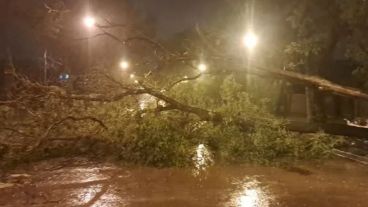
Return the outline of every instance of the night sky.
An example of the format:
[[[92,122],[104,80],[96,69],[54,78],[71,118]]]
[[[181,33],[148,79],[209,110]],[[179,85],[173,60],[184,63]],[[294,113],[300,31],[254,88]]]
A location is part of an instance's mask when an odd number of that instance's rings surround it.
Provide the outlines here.
[[[219,0],[133,0],[127,0],[137,11],[138,15],[142,15],[149,19],[151,24],[157,35],[157,38],[163,39],[168,38],[177,33],[187,30],[197,24],[202,24],[209,20],[212,12],[216,11],[219,3],[224,2]],[[9,11],[7,4],[12,1],[0,0],[0,23],[1,27],[0,36],[0,65],[4,65],[7,61],[7,52],[8,48],[15,54],[14,59],[29,62],[40,62],[42,57],[43,47],[39,42],[34,33],[39,31],[27,22],[28,17],[21,12]],[[33,8],[32,5],[42,11],[46,11],[41,0],[39,1],[31,1],[24,2],[25,7]],[[88,5],[88,0],[77,1],[71,0],[65,0],[67,7],[73,8],[73,5]],[[34,2],[40,3],[34,6]],[[17,2],[22,4],[22,1]]]
[[[211,19],[211,14],[217,10],[219,3],[224,2],[219,0],[138,0],[128,0],[136,9],[140,15],[146,16],[151,21],[156,32],[159,38],[167,38],[177,33],[184,31],[192,27],[196,24],[202,24]],[[6,1],[0,2],[0,24],[3,29],[0,35],[0,42],[1,52],[0,56],[4,57],[4,48],[13,45],[22,44],[14,47],[24,47],[25,41],[28,48],[35,48],[31,46],[37,44],[31,37],[33,32],[29,25],[27,27],[21,17],[17,19],[10,16],[5,16],[9,13],[6,8]],[[75,4],[74,0],[72,1],[66,1],[68,5]],[[39,6],[43,9],[42,2]],[[27,54],[32,54],[32,52],[28,52]]]
[[[190,29],[196,24],[204,25],[208,22],[215,21],[211,18],[215,18],[217,13],[222,10],[223,3],[230,4],[231,0],[139,0],[127,0],[135,7],[139,14],[147,17],[153,25],[158,38],[169,38],[175,34]],[[24,21],[28,17],[22,17],[22,12],[18,13],[18,19],[13,17],[7,10],[4,2],[11,2],[11,0],[0,0],[0,60],[4,65],[7,60],[7,48],[11,49],[12,53],[16,54],[14,58],[31,60],[38,62],[42,61],[42,53],[45,46],[40,44],[34,33],[39,31],[34,29]],[[274,13],[266,12],[259,12],[262,16],[263,21],[255,25],[262,25],[262,29],[258,31],[263,40],[264,44],[270,47],[279,42],[280,37],[284,28],[277,23],[282,21],[277,19],[282,17],[278,13],[280,12],[274,4],[275,7],[268,10]],[[89,0],[64,0],[68,6],[75,4],[85,4]],[[240,30],[238,32],[242,32],[242,28],[234,27]],[[24,4],[29,3],[32,1],[24,1]],[[43,9],[43,3],[39,6]],[[41,3],[41,1],[33,0]],[[103,3],[102,0],[98,3]]]
[[[220,1],[216,0],[149,0],[130,0],[136,7],[139,11],[145,14],[154,18],[156,22],[156,28],[160,36],[167,37],[171,35],[185,30],[193,26],[197,23],[202,23],[209,19],[211,14],[217,7]]]

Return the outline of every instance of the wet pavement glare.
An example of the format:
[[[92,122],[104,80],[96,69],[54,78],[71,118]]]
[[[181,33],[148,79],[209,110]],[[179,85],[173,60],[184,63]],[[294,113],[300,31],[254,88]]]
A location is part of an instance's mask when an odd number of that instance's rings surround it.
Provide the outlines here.
[[[368,206],[368,168],[354,163],[342,160],[334,160],[328,161],[323,164],[302,164],[302,168],[311,172],[306,174],[280,168],[249,165],[220,166],[216,165],[207,167],[199,172],[195,172],[191,169],[166,168],[160,169],[156,168],[132,166],[119,166],[113,163],[92,161],[85,158],[59,158],[20,166],[16,169],[1,176],[3,187],[0,186],[0,206],[83,206],[106,207],[141,206],[225,206],[254,207],[289,206],[326,206],[343,207]]]

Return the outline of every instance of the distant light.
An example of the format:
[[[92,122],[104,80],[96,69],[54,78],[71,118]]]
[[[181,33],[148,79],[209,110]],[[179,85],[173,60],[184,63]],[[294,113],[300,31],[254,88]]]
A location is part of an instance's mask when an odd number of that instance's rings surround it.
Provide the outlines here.
[[[61,81],[65,81],[69,80],[70,76],[70,75],[66,73],[63,73],[59,75],[59,80]]]
[[[84,25],[88,28],[93,28],[95,26],[96,22],[95,18],[94,18],[90,16],[86,16],[83,20]]]
[[[127,70],[129,67],[129,63],[126,61],[121,61],[120,64],[120,68],[124,70]]]
[[[249,32],[244,36],[243,41],[244,46],[248,48],[248,49],[252,49],[256,47],[258,43],[258,38],[255,33],[251,32]]]
[[[135,80],[134,83],[138,84],[140,82],[137,80]]]
[[[130,74],[130,78],[133,79],[135,78],[135,75],[134,74]]]
[[[207,65],[203,63],[202,63],[198,65],[198,68],[200,72],[205,72],[207,69]]]

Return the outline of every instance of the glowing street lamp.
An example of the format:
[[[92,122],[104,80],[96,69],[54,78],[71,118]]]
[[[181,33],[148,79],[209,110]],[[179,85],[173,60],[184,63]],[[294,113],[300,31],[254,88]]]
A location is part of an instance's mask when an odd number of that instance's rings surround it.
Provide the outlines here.
[[[258,38],[256,34],[252,32],[249,32],[244,36],[243,41],[244,46],[250,50],[254,49],[257,46],[258,42]]]
[[[198,66],[198,70],[201,72],[205,72],[207,69],[207,65],[203,63],[200,63]]]
[[[96,21],[94,17],[90,16],[86,16],[83,20],[84,25],[88,28],[92,28],[96,25]]]
[[[120,62],[120,68],[123,70],[127,70],[129,67],[129,62],[128,62],[124,60]]]

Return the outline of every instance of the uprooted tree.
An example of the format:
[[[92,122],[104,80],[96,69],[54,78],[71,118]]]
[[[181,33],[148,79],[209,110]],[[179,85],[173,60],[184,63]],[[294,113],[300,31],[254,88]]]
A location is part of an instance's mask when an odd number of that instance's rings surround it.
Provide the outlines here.
[[[140,76],[131,77],[97,70],[82,78],[78,78],[78,89],[65,87],[45,85],[31,81],[25,77],[16,73],[12,68],[6,72],[18,83],[18,88],[12,92],[12,99],[2,102],[2,147],[10,151],[11,156],[27,155],[37,152],[54,154],[52,144],[73,143],[88,140],[77,147],[93,150],[87,143],[105,142],[115,147],[113,151],[123,158],[132,161],[151,164],[180,165],[190,162],[193,146],[204,142],[215,151],[221,159],[237,161],[242,160],[268,162],[277,159],[303,158],[327,155],[337,141],[324,134],[305,135],[289,132],[285,126],[285,122],[273,116],[261,105],[254,104],[242,86],[236,82],[233,71],[222,70],[218,72],[201,73],[171,81],[167,76],[163,78],[151,72]],[[307,76],[291,72],[255,68],[254,73],[282,78],[324,88],[338,94],[363,98],[368,96],[356,90],[336,85],[320,78]],[[181,60],[177,63],[192,66],[192,57],[169,54],[162,60],[175,66],[171,62]],[[212,61],[227,61],[217,57]]]
[[[24,159],[25,157],[61,154],[73,151],[101,154],[113,154],[125,160],[141,163],[161,165],[184,165],[190,162],[194,146],[204,143],[212,150],[218,159],[228,161],[246,161],[266,163],[278,160],[292,160],[328,156],[333,148],[341,140],[322,133],[312,134],[301,134],[287,130],[285,121],[272,115],[268,109],[269,100],[258,98],[252,94],[244,80],[247,75],[254,75],[268,80],[279,79],[300,83],[318,89],[341,95],[368,101],[368,94],[356,89],[345,87],[315,76],[306,75],[288,70],[273,69],[268,65],[261,67],[258,61],[247,60],[247,65],[242,58],[226,51],[224,46],[229,44],[197,27],[196,32],[198,38],[193,41],[195,47],[184,50],[174,50],[143,34],[130,26],[119,24],[106,20],[104,25],[96,25],[97,34],[82,39],[86,41],[101,37],[107,37],[125,49],[135,53],[130,70],[137,70],[135,74],[102,65],[97,66],[85,73],[59,85],[36,82],[19,73],[9,57],[9,66],[5,72],[16,83],[7,100],[0,102],[0,155],[6,158]],[[110,30],[117,28],[132,31],[130,35],[120,36]],[[197,65],[205,60],[209,70],[203,72],[198,71]],[[276,84],[263,85],[271,90]],[[63,145],[74,150],[64,150]],[[196,51],[201,47],[201,55]]]

